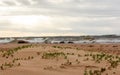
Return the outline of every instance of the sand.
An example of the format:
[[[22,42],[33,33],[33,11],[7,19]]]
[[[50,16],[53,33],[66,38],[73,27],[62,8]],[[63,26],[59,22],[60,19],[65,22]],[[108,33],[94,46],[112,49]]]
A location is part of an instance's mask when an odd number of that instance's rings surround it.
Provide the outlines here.
[[[120,57],[119,58],[120,49],[120,44],[31,44],[14,44],[10,43],[12,44],[1,44],[0,47],[0,64],[1,68],[0,71],[0,75],[97,75],[98,72],[99,74],[100,75],[120,75]],[[93,56],[97,56],[98,53],[101,57],[102,54],[106,55],[100,60],[96,61],[97,59],[97,57],[94,61]],[[6,53],[7,54],[9,50],[13,50],[14,51],[14,52],[14,53],[8,56],[2,56]],[[111,61],[113,61],[112,67],[111,65]],[[20,50],[18,47],[21,47]],[[17,51],[15,51],[14,50],[16,50],[16,47],[17,49]],[[110,56],[112,57],[108,57],[108,55]],[[118,59],[119,59],[119,61],[117,61]],[[12,63],[12,67],[11,65]]]

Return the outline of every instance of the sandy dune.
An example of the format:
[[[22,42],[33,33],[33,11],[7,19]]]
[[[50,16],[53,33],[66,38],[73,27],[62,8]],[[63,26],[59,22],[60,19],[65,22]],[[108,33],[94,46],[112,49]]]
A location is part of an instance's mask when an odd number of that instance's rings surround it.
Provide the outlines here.
[[[0,63],[1,67],[0,71],[0,75],[120,75],[120,58],[118,54],[119,54],[120,44],[96,44],[98,45],[92,44],[32,44],[34,45],[26,44],[6,44],[4,45],[0,45],[1,49],[0,54]],[[7,50],[4,49],[7,48]],[[4,55],[5,53],[5,57]]]

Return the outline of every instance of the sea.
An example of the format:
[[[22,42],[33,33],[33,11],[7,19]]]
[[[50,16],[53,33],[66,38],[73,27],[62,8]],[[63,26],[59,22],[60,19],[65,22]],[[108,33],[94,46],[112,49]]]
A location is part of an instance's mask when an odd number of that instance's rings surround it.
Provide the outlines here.
[[[75,40],[71,42],[78,44],[81,43],[79,44],[86,43],[120,43],[120,39],[119,38],[115,38],[113,39],[102,39],[88,40]],[[22,40],[26,41],[30,43],[44,43],[46,39],[40,38],[33,38],[31,39],[19,39],[17,40]],[[0,39],[0,43],[9,43],[15,40],[14,38],[3,38],[5,39]],[[57,41],[53,39],[51,40],[49,40],[49,42],[54,43]],[[64,41],[64,39],[62,40],[57,40],[58,43],[62,41]],[[70,41],[72,40],[69,40],[64,42],[67,43],[69,41]]]

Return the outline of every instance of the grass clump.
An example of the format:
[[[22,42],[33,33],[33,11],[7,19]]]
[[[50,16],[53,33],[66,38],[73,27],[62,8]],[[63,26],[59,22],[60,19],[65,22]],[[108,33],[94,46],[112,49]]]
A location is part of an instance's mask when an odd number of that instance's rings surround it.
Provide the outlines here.
[[[18,47],[4,51],[2,53],[2,57],[4,57],[8,59],[9,57],[13,57],[15,52],[16,52],[22,49],[31,47],[33,45],[25,45]]]
[[[103,75],[101,74],[107,70],[104,68],[99,69],[101,70],[89,70],[85,69],[84,74],[85,75]]]
[[[60,52],[46,52],[48,53],[43,53],[42,58],[45,59],[49,59],[53,58],[64,57],[66,60],[67,58],[65,54],[66,53]]]

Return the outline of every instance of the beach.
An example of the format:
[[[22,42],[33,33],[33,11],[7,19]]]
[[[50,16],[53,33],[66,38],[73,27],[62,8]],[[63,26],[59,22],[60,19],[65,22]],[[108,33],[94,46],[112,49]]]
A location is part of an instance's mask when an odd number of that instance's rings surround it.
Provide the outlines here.
[[[120,64],[120,59],[119,55],[120,51],[120,44],[14,44],[10,43],[8,44],[1,44],[0,47],[1,48],[0,55],[0,63],[1,67],[0,71],[0,75],[74,75],[90,75],[90,73],[93,75],[97,75],[97,73],[100,75],[119,75],[120,73],[119,71],[120,67],[119,62]]]

